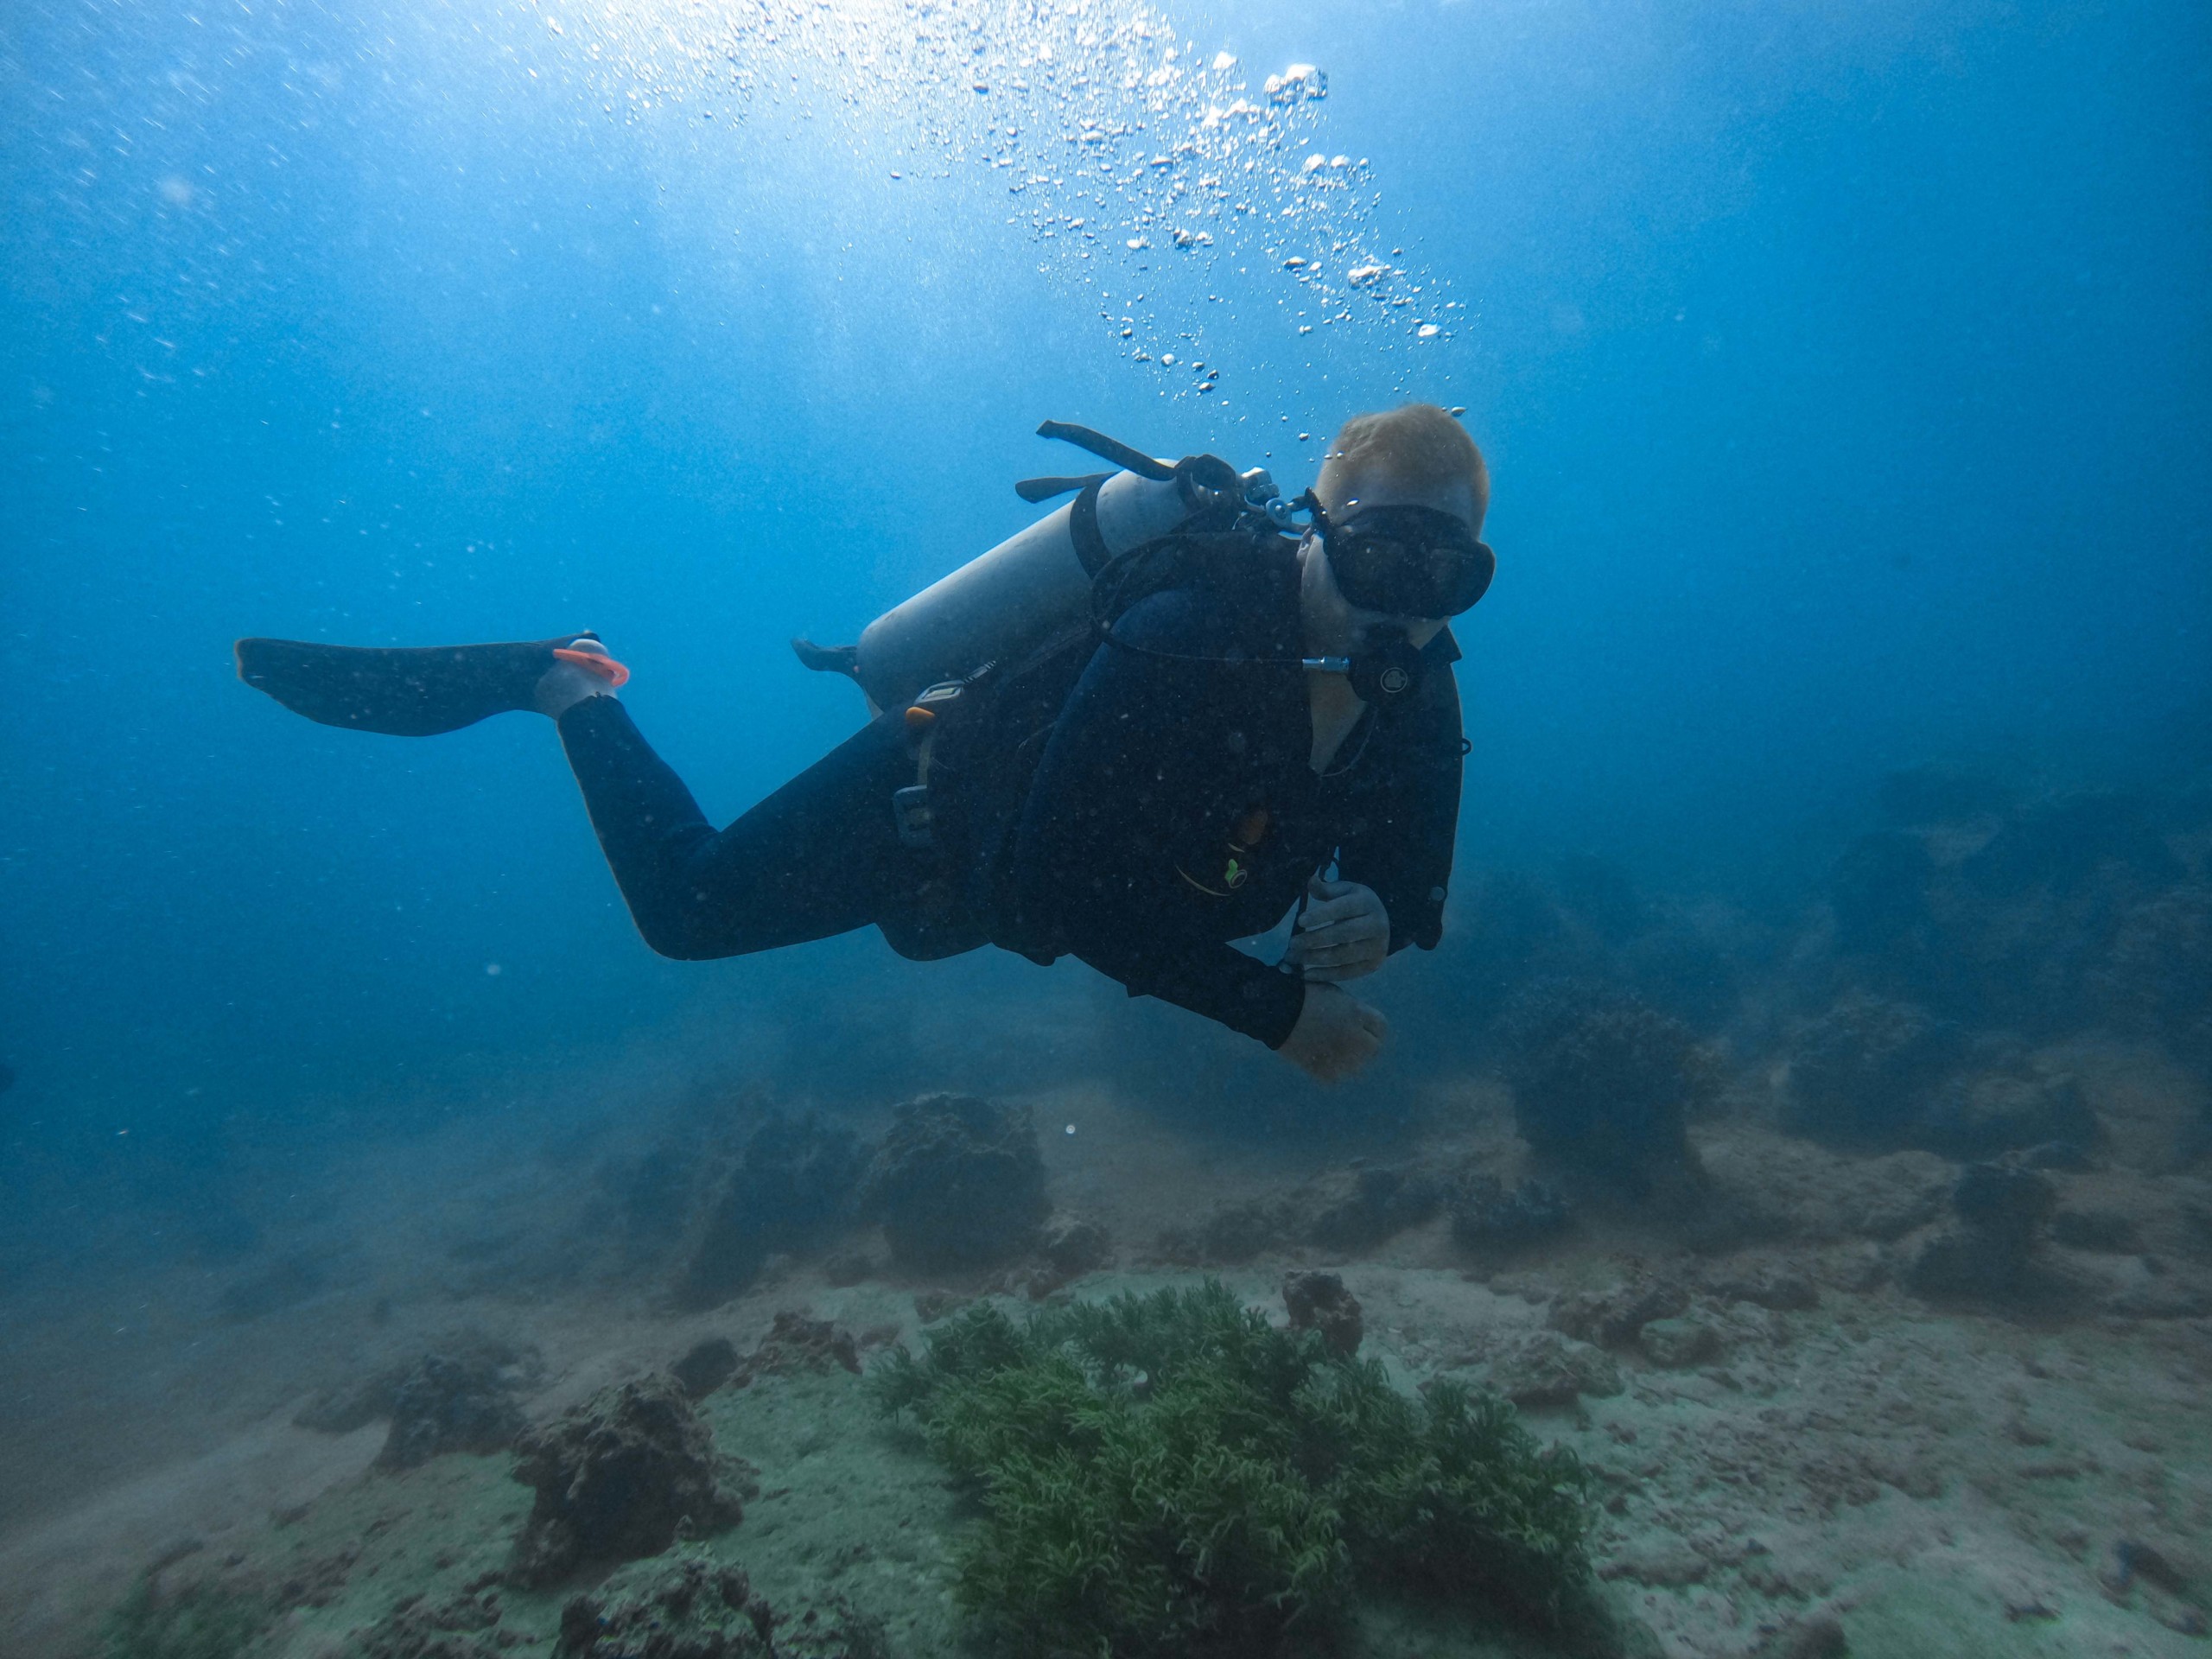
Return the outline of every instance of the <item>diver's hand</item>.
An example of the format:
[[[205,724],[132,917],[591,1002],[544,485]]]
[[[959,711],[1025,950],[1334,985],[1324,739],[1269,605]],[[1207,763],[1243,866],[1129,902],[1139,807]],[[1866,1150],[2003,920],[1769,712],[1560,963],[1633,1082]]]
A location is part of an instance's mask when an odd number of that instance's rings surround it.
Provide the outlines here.
[[[1389,955],[1389,921],[1381,899],[1370,888],[1357,883],[1324,880],[1317,875],[1309,884],[1307,906],[1299,918],[1284,959],[1308,982],[1339,982],[1376,972]]]
[[[1318,1082],[1330,1084],[1353,1076],[1379,1051],[1388,1033],[1388,1022],[1377,1010],[1330,984],[1307,983],[1300,1016],[1278,1052]]]

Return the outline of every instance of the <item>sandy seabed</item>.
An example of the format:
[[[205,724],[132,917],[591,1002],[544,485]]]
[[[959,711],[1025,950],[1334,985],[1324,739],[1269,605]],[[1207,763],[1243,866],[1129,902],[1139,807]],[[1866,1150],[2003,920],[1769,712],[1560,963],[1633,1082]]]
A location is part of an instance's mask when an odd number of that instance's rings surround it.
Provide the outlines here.
[[[2126,1248],[2044,1250],[2061,1298],[2025,1307],[1936,1306],[1901,1287],[1914,1253],[1941,1229],[1956,1166],[1925,1153],[1849,1157],[1726,1118],[1694,1132],[1718,1192],[1789,1220],[1733,1249],[1696,1253],[1635,1215],[1589,1208],[1559,1242],[1496,1260],[1471,1255],[1438,1217],[1350,1253],[1268,1239],[1243,1260],[1206,1259],[1204,1218],[1327,1177],[1363,1155],[1416,1167],[1473,1160],[1513,1174],[1519,1147],[1491,1090],[1446,1091],[1389,1146],[1281,1148],[1184,1134],[1092,1087],[1033,1097],[1054,1204],[1104,1230],[1114,1262],[1052,1289],[1087,1297],[1215,1274],[1281,1319],[1282,1274],[1294,1266],[1335,1270],[1364,1308],[1364,1347],[1408,1387],[1441,1374],[1518,1386],[1533,1432],[1574,1448],[1600,1476],[1599,1580],[1669,1656],[2173,1656],[2206,1654],[2212,1541],[2212,1181],[2176,1160],[2175,1137],[2199,1103],[2137,1053],[2092,1046],[2069,1057],[2107,1131],[2094,1168],[2051,1176],[2068,1207],[2130,1217]],[[1042,1291],[1034,1275],[903,1275],[865,1229],[816,1258],[778,1257],[741,1298],[703,1312],[667,1312],[654,1284],[588,1260],[594,1200],[554,1163],[476,1168],[421,1147],[352,1177],[365,1193],[351,1221],[370,1264],[251,1319],[207,1325],[207,1274],[14,1306],[17,1416],[0,1545],[0,1653],[67,1658],[99,1652],[101,1619],[148,1573],[169,1594],[198,1581],[251,1585],[280,1610],[253,1658],[551,1651],[568,1587],[527,1592],[494,1585],[531,1498],[507,1454],[445,1454],[407,1471],[375,1468],[385,1425],[323,1433],[292,1421],[311,1398],[467,1328],[536,1348],[545,1364],[522,1409],[538,1421],[718,1336],[750,1352],[784,1311],[836,1323],[868,1355],[966,1297]],[[719,1446],[759,1471],[743,1522],[688,1548],[738,1563],[772,1605],[840,1605],[880,1621],[898,1656],[967,1653],[950,1554],[967,1513],[935,1464],[873,1413],[858,1377],[834,1364],[720,1388],[700,1406]],[[1548,1651],[1467,1617],[1366,1608],[1351,1644],[1373,1659]],[[1683,1302],[1658,1340],[1589,1332],[1564,1310],[1651,1283]],[[169,1310],[169,1359],[133,1365],[95,1341],[123,1305]],[[436,1646],[438,1609],[463,1608],[475,1626]],[[1567,1387],[1529,1384],[1542,1363],[1571,1373]]]

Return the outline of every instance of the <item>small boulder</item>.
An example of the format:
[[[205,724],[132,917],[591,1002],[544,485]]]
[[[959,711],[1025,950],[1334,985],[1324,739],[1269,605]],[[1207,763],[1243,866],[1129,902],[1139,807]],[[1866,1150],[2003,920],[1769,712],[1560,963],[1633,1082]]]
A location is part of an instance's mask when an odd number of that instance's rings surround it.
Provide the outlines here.
[[[862,1182],[860,1203],[863,1215],[881,1224],[895,1261],[917,1268],[990,1264],[1021,1255],[1033,1247],[1049,1211],[1043,1163],[1030,1109],[1000,1107],[976,1097],[939,1094],[902,1103]]]
[[[1306,1182],[1290,1198],[1290,1217],[1294,1235],[1303,1242],[1332,1251],[1354,1251],[1372,1247],[1434,1215],[1444,1199],[1441,1185],[1433,1176],[1411,1165],[1370,1165],[1362,1160],[1344,1168],[1327,1171]]]
[[[2016,1296],[2030,1286],[2031,1257],[2040,1234],[2056,1205],[2056,1193],[2048,1179],[2039,1173],[1996,1164],[1970,1165],[1954,1189],[1953,1204],[1962,1226],[1929,1242],[1906,1275],[1908,1287],[1917,1295],[1934,1300],[2001,1300]]]
[[[1112,1243],[1105,1230],[1096,1224],[1065,1212],[1056,1212],[1042,1230],[1039,1242],[1039,1250],[1052,1270],[1068,1279],[1111,1265],[1113,1258]]]
[[[810,1319],[798,1312],[787,1310],[776,1313],[771,1329],[750,1356],[736,1369],[736,1386],[747,1388],[759,1376],[782,1376],[838,1368],[856,1374],[861,1370],[858,1346],[849,1332],[830,1321]]]
[[[734,1346],[726,1337],[709,1337],[698,1341],[670,1367],[670,1372],[691,1401],[702,1400],[729,1380],[738,1369],[738,1357]]]
[[[1294,1270],[1285,1276],[1281,1291],[1293,1330],[1318,1330],[1328,1351],[1346,1359],[1356,1354],[1364,1334],[1362,1306],[1337,1274]]]
[[[1690,1301],[1688,1291],[1677,1282],[1650,1274],[1639,1274],[1608,1291],[1580,1293],[1558,1299],[1548,1315],[1552,1327],[1570,1336],[1606,1348],[1620,1347],[1634,1341],[1643,1326],[1651,1320],[1675,1317],[1687,1311]]]
[[[491,1453],[506,1449],[525,1426],[525,1419],[512,1394],[517,1372],[481,1352],[472,1355],[425,1355],[393,1387],[391,1396],[391,1426],[376,1465],[387,1470],[409,1469],[445,1452]]]
[[[704,1209],[686,1255],[675,1291],[681,1306],[709,1307],[740,1294],[752,1283],[772,1253],[798,1253],[822,1246],[848,1221],[866,1158],[853,1132],[810,1119],[795,1120],[773,1116],[753,1133],[738,1163],[727,1174]]]
[[[1510,1192],[1497,1177],[1472,1173],[1454,1184],[1447,1200],[1453,1238],[1467,1248],[1500,1253],[1522,1249],[1563,1233],[1571,1224],[1571,1214],[1566,1197],[1545,1182],[1525,1178]]]
[[[1694,1319],[1664,1318],[1644,1324],[1638,1336],[1642,1349],[1652,1363],[1664,1369],[1687,1369],[1718,1357],[1721,1345],[1717,1332]]]
[[[629,1560],[665,1551],[687,1528],[705,1531],[737,1523],[752,1488],[750,1465],[717,1452],[710,1433],[673,1378],[657,1376],[607,1389],[551,1421],[526,1429],[518,1440],[514,1479],[536,1490],[536,1501],[514,1547],[508,1577],[518,1585],[533,1588],[553,1583],[587,1562]]]

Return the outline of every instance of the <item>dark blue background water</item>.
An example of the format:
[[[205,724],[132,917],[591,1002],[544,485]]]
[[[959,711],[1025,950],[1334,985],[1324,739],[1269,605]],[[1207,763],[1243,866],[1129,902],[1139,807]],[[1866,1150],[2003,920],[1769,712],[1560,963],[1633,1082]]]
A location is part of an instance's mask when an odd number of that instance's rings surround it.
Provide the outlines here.
[[[731,817],[855,726],[858,699],[792,664],[788,635],[849,639],[876,612],[1024,522],[1010,480],[1069,464],[1028,435],[1041,416],[1087,420],[1167,454],[1211,447],[1302,486],[1318,439],[1346,414],[1414,395],[1459,405],[1493,463],[1499,582],[1463,631],[1471,735],[1461,871],[1600,851],[1656,887],[1787,904],[1858,823],[1884,768],[1935,757],[2063,777],[2111,777],[2201,756],[2209,682],[2208,14],[2197,4],[1280,5],[1178,9],[1201,58],[1226,47],[1255,73],[1306,59],[1331,73],[1320,143],[1370,158],[1376,238],[1452,288],[1470,318],[1427,349],[1352,329],[1297,335],[1277,271],[1253,265],[1202,316],[1222,400],[1126,359],[1097,295],[1047,262],[972,168],[885,164],[964,85],[923,86],[844,126],[760,96],[623,117],[580,38],[513,4],[143,6],[18,0],[0,18],[0,531],[12,715],[0,785],[0,1051],[20,1074],[0,1111],[14,1180],[220,1158],[223,1146],[307,1128],[331,1141],[490,1104],[594,1109],[702,1066],[832,1090],[837,1077],[1022,1079],[1122,1017],[1077,964],[900,964],[873,936],[703,969],[656,961],[629,931],[548,728],[517,715],[433,743],[341,734],[290,718],[232,679],[228,641],[244,632],[408,644],[599,628],[638,672],[629,704],[715,817]],[[1192,305],[1166,265],[1093,285]]]

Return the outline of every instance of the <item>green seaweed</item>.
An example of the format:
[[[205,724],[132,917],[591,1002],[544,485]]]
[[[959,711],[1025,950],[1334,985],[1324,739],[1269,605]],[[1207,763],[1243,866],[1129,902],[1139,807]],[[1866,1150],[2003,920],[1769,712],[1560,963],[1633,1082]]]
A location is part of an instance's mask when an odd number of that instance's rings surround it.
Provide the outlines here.
[[[1570,1452],[1541,1450],[1501,1398],[1440,1381],[1415,1398],[1393,1389],[1379,1363],[1332,1357],[1315,1333],[1278,1331],[1217,1281],[1195,1287],[1046,1307],[1018,1325],[998,1307],[978,1304],[926,1335],[924,1357],[897,1349],[874,1368],[869,1382],[884,1411],[915,1421],[929,1447],[980,1499],[983,1518],[957,1553],[962,1604],[1011,1649],[1033,1655],[1110,1656],[1266,1653],[1294,1628],[1320,1630],[1338,1621],[1359,1583],[1432,1596],[1475,1595],[1532,1623],[1552,1624],[1588,1581],[1591,1475]]]
[[[214,1586],[194,1586],[172,1594],[161,1594],[149,1574],[142,1578],[105,1619],[102,1634],[103,1659],[235,1659],[250,1647],[269,1622],[268,1611],[257,1599]]]

